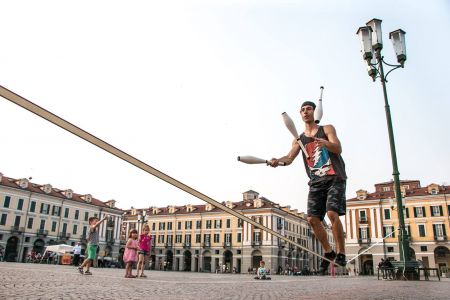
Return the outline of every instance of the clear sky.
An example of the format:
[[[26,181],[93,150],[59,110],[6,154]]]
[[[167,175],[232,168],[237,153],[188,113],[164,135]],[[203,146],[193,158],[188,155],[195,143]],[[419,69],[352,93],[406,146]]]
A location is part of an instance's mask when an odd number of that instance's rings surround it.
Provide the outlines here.
[[[253,189],[269,200],[306,211],[307,178],[301,159],[297,159],[291,167],[272,169],[263,165],[247,165],[237,162],[237,155],[252,155],[267,158],[284,156],[290,149],[292,138],[282,122],[281,113],[286,111],[295,121],[300,133],[303,129],[298,106],[305,100],[318,100],[320,85],[325,86],[323,124],[333,124],[342,143],[348,176],[347,198],[354,197],[357,189],[374,190],[373,183],[391,180],[392,169],[381,84],[372,82],[363,63],[356,31],[372,18],[383,19],[384,58],[391,63],[397,62],[387,33],[400,28],[406,31],[407,55],[406,68],[390,73],[388,87],[401,179],[420,179],[423,184],[450,182],[449,99],[447,91],[450,84],[448,50],[450,46],[450,5],[448,1],[187,1],[1,1],[0,84],[218,201],[241,201],[243,192]],[[103,151],[2,98],[0,102],[1,138],[0,173],[13,178],[32,177],[32,183],[49,184],[61,189],[70,188],[81,194],[89,193],[101,200],[116,199],[120,208],[177,205],[203,202]]]

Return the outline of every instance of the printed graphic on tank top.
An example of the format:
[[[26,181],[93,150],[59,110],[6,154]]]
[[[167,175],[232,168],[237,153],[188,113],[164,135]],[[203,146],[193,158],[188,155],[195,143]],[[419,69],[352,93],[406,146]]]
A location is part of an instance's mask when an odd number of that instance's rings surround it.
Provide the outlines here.
[[[329,175],[337,175],[333,167],[330,157],[329,151],[325,148],[319,148],[314,141],[305,145],[306,150],[310,158],[307,161],[308,166],[310,171],[311,179],[314,180]]]

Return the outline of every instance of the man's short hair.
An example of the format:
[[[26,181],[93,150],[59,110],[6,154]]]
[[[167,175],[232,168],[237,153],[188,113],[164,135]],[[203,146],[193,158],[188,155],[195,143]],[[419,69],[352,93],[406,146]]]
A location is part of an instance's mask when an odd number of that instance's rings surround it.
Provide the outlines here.
[[[94,216],[95,217],[90,217],[88,220],[89,224],[90,223],[95,219],[99,220],[98,219],[98,217]]]
[[[314,102],[308,101],[306,101],[302,103],[301,108],[303,108],[305,106],[312,106],[315,111],[316,106]]]

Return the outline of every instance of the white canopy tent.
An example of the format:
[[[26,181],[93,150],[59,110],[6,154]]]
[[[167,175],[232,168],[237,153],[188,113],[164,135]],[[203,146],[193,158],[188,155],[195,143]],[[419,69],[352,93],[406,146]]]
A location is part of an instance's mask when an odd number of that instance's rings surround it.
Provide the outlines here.
[[[63,255],[67,252],[72,252],[74,247],[70,245],[62,244],[58,244],[60,245],[55,245],[47,246],[44,253],[43,254],[41,260],[42,262],[42,258],[44,258],[47,252],[54,252],[58,254],[59,255]]]

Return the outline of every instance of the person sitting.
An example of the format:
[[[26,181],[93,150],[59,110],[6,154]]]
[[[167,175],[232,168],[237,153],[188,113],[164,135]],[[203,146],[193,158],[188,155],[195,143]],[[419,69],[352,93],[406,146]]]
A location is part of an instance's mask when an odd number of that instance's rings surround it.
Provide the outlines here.
[[[260,266],[257,271],[257,276],[253,279],[264,280],[271,280],[271,277],[267,276],[267,271],[265,267],[265,263],[262,259],[260,262]]]

